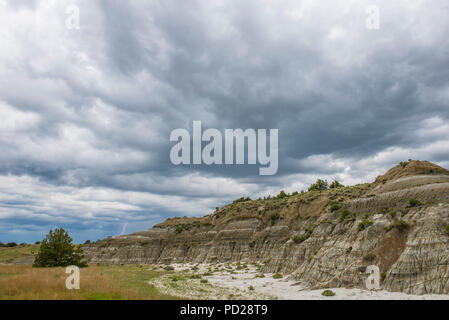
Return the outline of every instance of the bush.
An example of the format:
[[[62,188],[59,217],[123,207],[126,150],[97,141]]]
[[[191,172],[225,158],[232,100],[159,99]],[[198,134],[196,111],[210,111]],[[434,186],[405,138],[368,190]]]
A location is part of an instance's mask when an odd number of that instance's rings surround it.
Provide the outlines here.
[[[278,273],[273,275],[273,279],[279,279],[283,278],[283,275]]]
[[[365,220],[361,222],[358,226],[358,231],[361,231],[372,225],[373,225],[374,222],[370,220]]]
[[[300,236],[293,236],[291,239],[297,244],[299,244],[303,242],[308,239],[308,236],[304,235]]]
[[[250,291],[254,291],[255,289],[253,286],[249,286],[248,288]]]
[[[283,191],[282,189],[279,194],[277,196],[278,199],[282,199],[290,197],[289,196],[289,194],[285,193],[284,189]]]
[[[273,213],[270,217],[270,222],[272,226],[276,224],[276,223],[280,218],[280,217],[279,213]]]
[[[346,249],[346,253],[349,254],[352,252],[353,248],[354,247],[350,247]]]
[[[35,245],[40,245],[41,243],[41,241],[37,241],[36,240]]]
[[[409,162],[405,162],[401,161],[399,164],[399,166],[400,166],[404,168],[406,167]]]
[[[5,246],[10,248],[13,247],[17,247],[18,245],[18,244],[14,242],[10,242],[5,245]]]
[[[364,260],[368,262],[372,262],[376,260],[377,257],[376,254],[375,254],[371,252],[369,253],[363,257]]]
[[[326,290],[322,292],[322,295],[327,297],[331,297],[336,295],[335,292],[334,292],[331,290]]]
[[[338,211],[340,208],[341,207],[337,204],[332,204],[330,208],[331,212]]]
[[[295,236],[291,238],[295,243],[299,244],[303,242],[309,238],[310,238],[315,228],[315,226],[310,226],[305,229],[305,233],[303,235],[299,236]]]
[[[328,190],[328,182],[325,180],[318,179],[316,182],[309,187],[308,191],[323,191]]]
[[[339,181],[335,180],[330,184],[329,188],[331,189],[335,189],[344,187],[344,185],[342,185]]]
[[[448,224],[445,228],[446,235],[447,233],[449,236],[449,226]]]
[[[340,218],[340,220],[344,220],[350,216],[350,211],[348,210],[344,210],[341,215]]]
[[[411,207],[415,207],[420,206],[423,204],[418,200],[414,199],[410,199],[409,202],[409,206]]]
[[[244,202],[246,202],[251,201],[250,197],[244,198],[246,197],[242,197],[238,199],[234,201],[233,200],[233,204]]]
[[[175,230],[176,233],[178,234],[182,232],[183,231],[183,227],[181,226],[177,226]]]
[[[208,280],[206,279],[202,279],[201,278],[200,283],[204,284],[208,283]]]
[[[410,226],[407,222],[401,219],[401,220],[395,223],[394,226],[395,227],[400,231],[404,231],[408,229]]]
[[[394,211],[392,211],[388,213],[390,217],[395,218],[396,216],[396,212]]]
[[[84,258],[81,246],[76,246],[72,243],[72,239],[64,229],[61,228],[54,231],[50,230],[50,232],[42,242],[40,246],[38,254],[36,255],[33,267],[64,267],[72,265],[80,267],[87,267],[87,263],[83,260]]]

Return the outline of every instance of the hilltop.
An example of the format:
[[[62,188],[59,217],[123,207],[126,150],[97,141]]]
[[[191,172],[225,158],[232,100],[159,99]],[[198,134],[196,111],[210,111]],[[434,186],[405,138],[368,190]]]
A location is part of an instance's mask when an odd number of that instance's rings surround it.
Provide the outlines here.
[[[273,198],[266,200],[240,200],[218,209],[213,213],[202,218],[178,218],[170,219],[147,230],[124,236],[111,237],[86,246],[86,251],[91,263],[117,264],[195,262],[246,262],[261,263],[263,272],[283,272],[306,288],[313,289],[336,287],[363,288],[366,277],[365,270],[368,265],[377,265],[381,270],[383,289],[415,294],[436,293],[449,293],[449,171],[430,162],[410,160],[399,164],[371,183]]]

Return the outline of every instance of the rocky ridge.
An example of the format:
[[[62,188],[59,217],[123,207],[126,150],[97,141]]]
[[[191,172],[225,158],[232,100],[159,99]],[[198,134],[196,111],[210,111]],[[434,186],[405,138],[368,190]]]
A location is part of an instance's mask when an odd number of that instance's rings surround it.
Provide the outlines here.
[[[235,261],[264,263],[262,271],[285,273],[308,289],[317,289],[334,287],[365,288],[366,266],[377,265],[381,273],[381,289],[412,294],[449,294],[449,171],[429,162],[412,160],[398,165],[372,183],[321,191],[313,191],[283,198],[239,202],[228,205],[203,218],[178,218],[170,219],[147,230],[124,236],[111,237],[85,246],[85,250],[90,263],[111,264],[144,264],[186,262],[218,262]]]

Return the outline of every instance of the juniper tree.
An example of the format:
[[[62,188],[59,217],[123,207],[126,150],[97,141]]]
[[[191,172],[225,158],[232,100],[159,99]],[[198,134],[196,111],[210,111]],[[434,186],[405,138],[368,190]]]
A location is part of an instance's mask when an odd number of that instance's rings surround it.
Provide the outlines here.
[[[33,267],[64,267],[72,265],[80,267],[87,267],[81,246],[72,245],[72,239],[62,227],[53,231],[51,229],[49,233],[41,243],[38,254],[36,255]]]
[[[323,191],[328,190],[328,183],[326,180],[318,179],[316,182],[309,187],[308,191]]]

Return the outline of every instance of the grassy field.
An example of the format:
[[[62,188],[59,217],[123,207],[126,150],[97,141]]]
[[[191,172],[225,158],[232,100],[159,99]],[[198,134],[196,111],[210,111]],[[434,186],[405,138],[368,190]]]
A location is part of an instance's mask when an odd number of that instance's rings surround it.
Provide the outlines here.
[[[80,290],[68,290],[65,286],[65,281],[68,276],[65,272],[65,268],[47,268],[41,269],[33,268],[29,265],[0,265],[0,300],[118,300],[123,300],[134,299],[145,300],[174,299],[177,297],[161,294],[156,287],[152,286],[148,282],[153,279],[165,274],[161,271],[152,271],[146,266],[91,266],[81,269],[80,278]]]
[[[27,246],[20,245],[20,246],[9,248],[4,247],[0,247],[0,263],[14,263],[19,260],[30,256],[34,254],[32,253],[37,253],[39,249],[39,245],[25,245]]]

